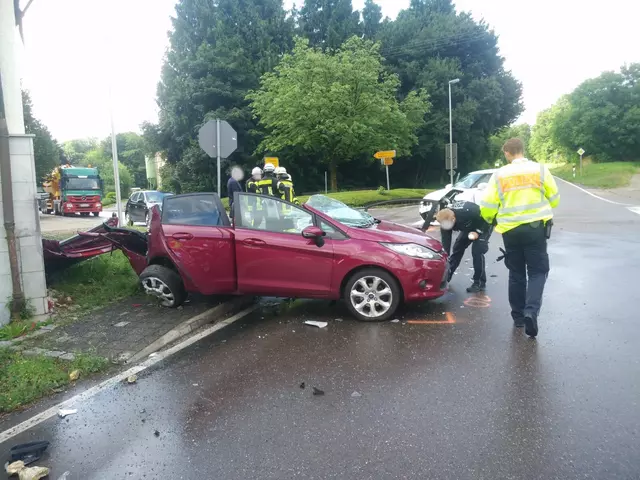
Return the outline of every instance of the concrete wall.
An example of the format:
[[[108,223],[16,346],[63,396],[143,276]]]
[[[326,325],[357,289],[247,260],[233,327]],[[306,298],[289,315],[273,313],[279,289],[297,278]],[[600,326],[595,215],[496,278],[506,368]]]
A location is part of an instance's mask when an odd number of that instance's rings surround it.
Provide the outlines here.
[[[12,171],[15,227],[22,287],[25,295],[37,316],[48,313],[47,292],[44,271],[42,243],[36,197],[36,184],[32,135],[10,135],[10,151]],[[3,208],[0,196],[0,326],[9,322],[9,312],[6,304],[12,293],[12,286],[6,237],[4,227]],[[0,184],[4,184],[4,179],[0,178]]]

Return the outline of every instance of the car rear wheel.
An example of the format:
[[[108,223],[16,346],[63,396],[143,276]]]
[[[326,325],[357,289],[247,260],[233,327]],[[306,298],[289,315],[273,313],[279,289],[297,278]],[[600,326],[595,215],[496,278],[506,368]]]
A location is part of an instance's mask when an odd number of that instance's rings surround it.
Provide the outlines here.
[[[100,213],[101,212],[93,212],[93,215],[96,217],[98,217]]]
[[[150,265],[144,270],[140,276],[141,283],[146,293],[159,299],[164,307],[176,308],[183,304],[187,296],[183,283],[179,275],[174,271],[166,267],[159,265]]]
[[[396,280],[390,274],[380,269],[373,268],[362,270],[354,274],[346,284],[343,294],[348,307],[352,314],[360,321],[384,321],[393,316],[401,301],[401,291]]]
[[[125,212],[125,221],[126,225],[130,227],[133,226],[133,222],[129,213],[130,212]]]

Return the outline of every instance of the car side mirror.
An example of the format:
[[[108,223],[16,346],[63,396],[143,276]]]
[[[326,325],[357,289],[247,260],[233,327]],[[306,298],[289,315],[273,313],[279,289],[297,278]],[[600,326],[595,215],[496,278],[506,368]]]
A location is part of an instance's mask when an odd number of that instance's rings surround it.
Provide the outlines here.
[[[322,229],[316,226],[309,226],[302,230],[302,234],[303,238],[314,240],[318,247],[322,247],[325,242],[323,238],[326,234]]]
[[[488,186],[488,184],[487,182],[483,182],[479,184],[478,183],[477,189],[481,191],[485,190]]]

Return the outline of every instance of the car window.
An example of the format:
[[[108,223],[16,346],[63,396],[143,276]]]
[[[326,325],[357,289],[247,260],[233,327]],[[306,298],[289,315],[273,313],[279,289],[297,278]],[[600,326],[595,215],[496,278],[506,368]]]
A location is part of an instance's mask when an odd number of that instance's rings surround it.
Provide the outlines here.
[[[164,206],[162,213],[162,224],[202,226],[220,226],[224,225],[223,215],[219,208],[218,203],[213,195],[200,195],[172,196],[165,199]]]
[[[333,239],[339,240],[340,239],[345,239],[348,237],[341,232],[325,221],[321,220],[320,223],[320,228],[325,232],[327,237]]]
[[[146,201],[150,203],[160,203],[162,202],[164,197],[172,194],[168,193],[161,192],[155,191],[145,192]]]
[[[333,219],[341,223],[350,227],[365,228],[372,227],[375,223],[375,219],[365,211],[356,210],[348,206],[341,202],[324,195],[312,195],[306,203],[306,204],[315,209],[327,215]]]
[[[132,195],[130,198],[130,202],[134,203],[138,202],[138,197],[139,199],[140,194],[141,193],[137,192],[133,194]]]
[[[236,217],[237,227],[259,230],[277,233],[283,233],[300,234],[304,228],[313,225],[313,215],[297,207],[274,198],[261,197],[245,194],[240,194],[238,202],[239,210]]]
[[[455,185],[456,188],[463,188],[467,189],[472,188],[477,184],[479,179],[484,175],[476,173],[470,173],[458,181]]]

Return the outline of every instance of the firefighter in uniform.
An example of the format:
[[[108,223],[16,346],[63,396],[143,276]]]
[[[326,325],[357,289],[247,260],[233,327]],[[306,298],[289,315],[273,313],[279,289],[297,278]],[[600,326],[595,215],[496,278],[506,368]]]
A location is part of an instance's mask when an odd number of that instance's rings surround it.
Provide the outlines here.
[[[290,203],[299,204],[299,202],[295,194],[294,186],[290,175],[289,175],[284,167],[278,167],[275,171],[278,182],[278,190],[280,193],[282,199]]]
[[[262,220],[262,203],[260,199],[255,197],[249,197],[247,210],[249,213],[251,226],[255,227],[259,226]],[[258,194],[262,193],[257,183],[262,179],[263,170],[256,166],[252,171],[252,176],[246,183],[246,189],[248,193]]]
[[[279,197],[278,188],[278,181],[275,175],[275,166],[271,163],[266,163],[263,170],[265,175],[258,181],[256,183],[261,193],[264,195],[274,196]]]
[[[549,270],[549,260],[547,252],[547,239],[550,238],[553,214],[552,209],[558,206],[560,198],[557,186],[554,179],[545,165],[530,161],[524,157],[524,144],[520,139],[512,138],[503,145],[503,152],[509,164],[501,168],[493,175],[485,192],[479,203],[483,218],[488,222],[496,224],[496,231],[502,234],[505,248],[504,253],[505,263],[509,271],[509,300],[515,327],[525,327],[526,334],[531,337],[536,337],[538,333],[538,315],[541,307],[544,288]]]

